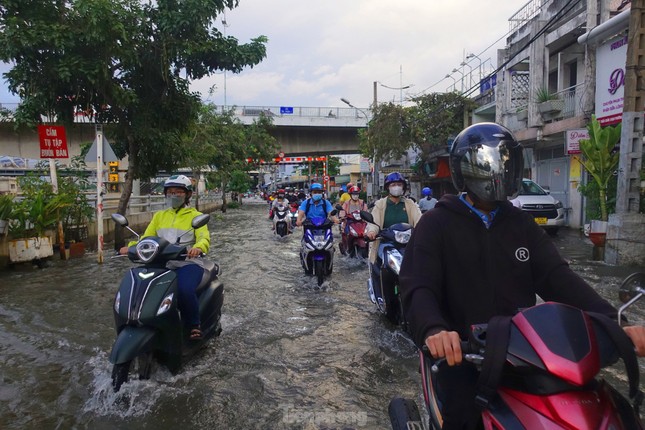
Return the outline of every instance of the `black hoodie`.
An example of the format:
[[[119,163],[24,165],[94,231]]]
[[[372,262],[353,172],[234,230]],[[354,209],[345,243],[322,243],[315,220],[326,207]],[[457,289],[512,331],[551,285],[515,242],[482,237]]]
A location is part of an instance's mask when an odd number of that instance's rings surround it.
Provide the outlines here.
[[[536,294],[546,301],[565,303],[584,310],[599,312],[615,318],[616,310],[596,293],[587,283],[571,270],[543,229],[536,224],[532,216],[506,202],[501,203],[490,227],[486,228],[480,217],[454,195],[445,195],[437,204],[434,209],[425,213],[416,227],[407,246],[400,274],[400,287],[403,305],[414,341],[419,345],[423,345],[427,336],[442,330],[457,331],[463,339],[467,338],[469,325],[488,322],[494,315],[514,315],[518,309],[533,306],[536,302]]]

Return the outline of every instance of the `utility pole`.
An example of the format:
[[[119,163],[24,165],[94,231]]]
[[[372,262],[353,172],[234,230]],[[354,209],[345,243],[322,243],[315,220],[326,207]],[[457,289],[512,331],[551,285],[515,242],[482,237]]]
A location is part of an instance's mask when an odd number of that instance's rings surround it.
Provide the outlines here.
[[[606,262],[613,264],[645,264],[645,214],[639,214],[640,197],[640,176],[643,154],[643,112],[645,105],[645,76],[643,75],[645,66],[645,31],[643,27],[645,23],[645,0],[632,0],[631,5],[625,78],[624,101],[620,147],[616,209],[616,214],[610,216],[608,228]]]

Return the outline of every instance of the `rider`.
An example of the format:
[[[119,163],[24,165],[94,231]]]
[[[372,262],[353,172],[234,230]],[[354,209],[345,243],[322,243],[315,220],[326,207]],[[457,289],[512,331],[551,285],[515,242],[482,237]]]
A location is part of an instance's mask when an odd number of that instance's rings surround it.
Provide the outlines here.
[[[374,266],[377,259],[380,241],[375,240],[379,231],[379,227],[386,228],[398,223],[408,223],[414,228],[421,217],[421,213],[417,205],[411,200],[403,197],[406,185],[405,178],[398,172],[394,172],[387,175],[384,180],[384,188],[389,192],[387,196],[376,201],[372,210],[373,223],[369,223],[366,229],[366,236],[373,241],[370,245],[369,256],[369,263],[372,285],[376,285],[379,282],[378,277],[378,271]],[[374,290],[370,290],[371,296]],[[375,302],[375,296],[371,299]]]
[[[562,302],[584,310],[597,312],[616,317],[616,310],[596,293],[586,282],[572,271],[551,240],[528,213],[512,206],[508,199],[518,193],[524,167],[522,148],[508,129],[493,123],[478,123],[463,130],[455,139],[450,150],[450,171],[456,189],[465,193],[459,195],[444,195],[434,208],[422,217],[407,246],[400,273],[400,290],[403,307],[415,344],[426,345],[434,359],[445,357],[448,367],[437,374],[443,405],[444,429],[471,429],[481,425],[480,414],[475,404],[477,371],[473,364],[463,362],[459,339],[467,339],[470,325],[487,322],[495,315],[514,315],[518,309],[535,306],[537,293],[546,301]],[[636,346],[639,355],[645,355],[645,328],[633,326],[624,328]]]
[[[314,217],[318,217],[327,218],[332,211],[332,206],[330,202],[323,198],[323,188],[321,184],[317,183],[313,183],[310,187],[311,197],[303,202],[300,206],[298,212],[298,217],[296,223],[297,226],[302,226],[304,220]],[[336,217],[332,215],[331,219],[336,223],[338,222]]]
[[[366,203],[360,199],[360,188],[357,186],[353,186],[347,190],[350,196],[350,200],[346,201],[342,206],[346,219],[352,212],[359,211],[367,211],[368,209]],[[345,222],[343,222],[342,230],[347,233],[347,226]]]
[[[172,264],[176,269],[178,288],[178,306],[182,314],[182,317],[191,330],[190,335],[190,340],[198,340],[202,338],[202,333],[200,328],[199,307],[196,290],[203,276],[203,271],[200,259],[194,258],[208,252],[210,244],[210,236],[207,225],[194,230],[191,225],[192,219],[202,214],[194,208],[187,207],[193,191],[192,181],[184,175],[173,175],[165,181],[164,187],[167,209],[156,212],[141,238],[153,236],[158,236],[172,243],[179,243],[187,246],[187,260],[180,262],[173,261]],[[120,254],[127,254],[129,246],[136,245],[137,241],[133,241],[119,250]]]
[[[423,213],[435,207],[436,203],[437,203],[437,199],[433,197],[433,193],[432,189],[428,187],[423,187],[422,193],[424,197],[418,203],[418,205],[422,213]]]
[[[275,209],[281,206],[285,208],[289,208],[289,202],[286,197],[286,193],[284,189],[279,189],[277,192],[276,198],[277,199],[273,200],[270,212],[270,219],[273,219],[275,215]],[[272,229],[275,229],[275,224],[273,224]]]
[[[339,203],[342,205],[351,199],[351,194],[350,196],[349,190],[354,187],[353,183],[350,182],[346,184],[345,192],[341,195],[339,199]]]

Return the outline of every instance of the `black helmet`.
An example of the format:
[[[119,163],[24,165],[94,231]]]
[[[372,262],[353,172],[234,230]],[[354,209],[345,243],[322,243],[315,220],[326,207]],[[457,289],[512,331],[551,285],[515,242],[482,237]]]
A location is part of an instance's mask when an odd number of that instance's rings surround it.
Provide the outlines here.
[[[454,186],[460,191],[467,191],[485,202],[503,201],[516,196],[520,189],[523,167],[523,154],[522,147],[515,139],[508,129],[495,123],[477,123],[465,129],[455,138],[450,151],[450,170]]]

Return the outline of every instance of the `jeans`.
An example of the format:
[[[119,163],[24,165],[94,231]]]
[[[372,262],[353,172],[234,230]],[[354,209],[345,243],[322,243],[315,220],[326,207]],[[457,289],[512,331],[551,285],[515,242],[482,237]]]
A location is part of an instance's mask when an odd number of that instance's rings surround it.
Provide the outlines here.
[[[199,306],[196,292],[203,275],[203,268],[196,264],[188,264],[177,269],[176,271],[178,286],[178,307],[181,313],[184,323],[192,327],[200,326]]]

